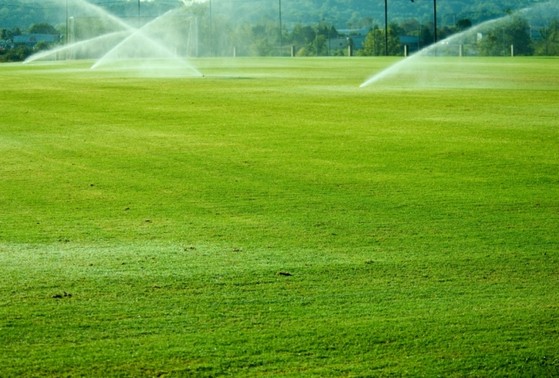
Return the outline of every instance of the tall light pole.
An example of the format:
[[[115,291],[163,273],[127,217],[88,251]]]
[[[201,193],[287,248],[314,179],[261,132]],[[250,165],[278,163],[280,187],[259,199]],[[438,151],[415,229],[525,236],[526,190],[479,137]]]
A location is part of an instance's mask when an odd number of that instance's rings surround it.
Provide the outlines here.
[[[433,8],[434,18],[433,23],[434,21],[434,41],[436,44],[438,40],[437,31],[437,5],[436,0],[433,0]]]
[[[281,0],[278,0],[279,18],[279,55],[282,56],[282,47],[283,43],[282,30],[282,4]]]
[[[385,56],[388,56],[388,7],[387,0],[384,0],[385,24],[384,32],[385,40]]]
[[[137,3],[138,15],[138,19],[139,19],[141,15],[140,0],[138,0]]]
[[[66,22],[66,44],[69,44],[69,21],[68,4],[68,0],[66,0],[65,18]]]
[[[209,0],[209,28],[210,48],[210,56],[214,56],[214,42],[213,23],[212,4],[212,0]]]
[[[438,40],[437,29],[437,4],[436,0],[433,0],[433,21],[434,29],[433,34],[435,44]],[[414,0],[411,0],[411,2],[414,2]]]

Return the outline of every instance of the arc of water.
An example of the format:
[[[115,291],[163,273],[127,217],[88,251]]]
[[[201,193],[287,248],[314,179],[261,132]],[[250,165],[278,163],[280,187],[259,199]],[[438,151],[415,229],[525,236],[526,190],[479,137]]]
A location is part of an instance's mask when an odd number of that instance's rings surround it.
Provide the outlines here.
[[[400,71],[405,66],[410,64],[419,58],[424,56],[428,56],[438,48],[443,45],[448,44],[461,39],[467,34],[475,32],[494,23],[511,16],[506,16],[501,18],[487,21],[465,31],[451,36],[432,45],[428,46],[412,55],[390,66],[386,69],[371,77],[361,84],[360,88],[366,87],[382,80]]]
[[[97,61],[90,69],[102,68],[102,66],[118,60],[118,54],[123,50],[133,44],[133,40],[140,40],[150,52],[150,55],[154,55],[159,58],[165,59],[164,62],[153,63],[145,62],[142,64],[134,66],[143,72],[147,69],[153,72],[157,72],[162,69],[169,72],[169,69],[174,70],[174,74],[182,75],[187,70],[197,76],[203,76],[194,66],[184,59],[180,57],[165,44],[157,40],[148,33],[153,28],[157,33],[159,24],[168,25],[168,19],[185,8],[177,8],[169,11],[149,22],[139,28],[133,28],[133,32],[121,41]]]
[[[85,0],[78,0],[79,4],[91,9],[96,13],[108,18],[111,21],[117,24],[121,27],[127,30],[132,31],[135,29],[124,21],[118,17],[114,15],[100,7]]]
[[[126,35],[132,33],[126,29],[125,31],[119,31],[105,34],[96,37],[81,41],[76,42],[68,45],[64,45],[57,48],[39,52],[28,57],[22,64],[27,64],[51,56],[78,48],[85,47],[89,46],[89,45],[108,40],[115,38],[120,38]]]
[[[135,38],[139,37],[148,44],[151,49],[158,52],[162,57],[177,59],[177,55],[166,46],[160,43],[144,32],[156,24],[161,23],[178,11],[177,9],[167,12],[139,28],[134,28],[129,26],[132,32],[119,43],[110,50],[93,65],[90,69],[95,69],[100,67],[110,59],[113,59],[118,53],[119,49],[120,49]],[[186,62],[182,61],[184,65],[200,74],[195,68],[190,65],[187,65]]]
[[[85,40],[76,42],[57,48],[34,54],[26,59],[23,63],[28,63],[65,51],[85,46],[89,44],[93,43],[116,36],[119,33],[123,33],[128,34],[136,30],[119,18],[113,15],[102,8],[85,0],[76,0],[77,5],[86,9],[90,10],[94,13],[104,17],[116,24],[120,27],[124,29],[116,32],[106,34]]]
[[[88,39],[75,42],[46,51],[35,54],[27,59],[24,63],[28,63],[63,53],[73,52],[86,53],[89,58],[96,55],[97,60],[91,68],[98,68],[104,64],[108,63],[120,53],[124,51],[132,57],[144,54],[157,59],[151,62],[139,61],[128,67],[132,70],[136,69],[144,73],[162,75],[170,73],[183,76],[188,70],[188,75],[203,76],[190,62],[179,56],[169,44],[167,37],[175,31],[169,27],[170,18],[178,12],[184,10],[199,0],[191,0],[180,7],[171,10],[138,28],[131,25],[100,7],[85,0],[74,0],[73,5],[80,11],[93,14],[109,22],[116,31]],[[162,34],[166,36],[167,40],[160,38]],[[61,4],[65,0],[56,0]]]
[[[548,13],[557,14],[550,10],[554,9],[557,11],[558,4],[557,0],[539,4],[533,7],[523,9],[511,15],[508,15],[481,23],[460,33],[451,36],[434,44],[429,46],[402,60],[401,60],[369,78],[358,87],[362,88],[367,87],[401,71],[405,67],[411,64],[417,59],[424,56],[428,56],[442,46],[446,44],[450,44],[454,42],[463,39],[466,35],[479,32],[486,28],[490,27],[496,23],[502,22],[511,18],[518,14],[525,14],[531,11],[537,11],[544,8]]]

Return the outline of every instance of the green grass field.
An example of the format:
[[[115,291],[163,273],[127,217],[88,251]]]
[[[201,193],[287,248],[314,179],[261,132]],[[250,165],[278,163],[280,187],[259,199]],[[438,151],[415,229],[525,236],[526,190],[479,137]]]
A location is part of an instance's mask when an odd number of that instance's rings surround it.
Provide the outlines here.
[[[82,63],[0,66],[0,377],[41,376],[427,376],[559,376],[559,63],[558,59],[512,58],[433,59],[420,63],[421,81],[408,73],[374,86],[358,88],[365,79],[396,61],[382,58],[296,59],[201,59],[194,62],[205,78],[142,78],[118,73],[91,71]]]

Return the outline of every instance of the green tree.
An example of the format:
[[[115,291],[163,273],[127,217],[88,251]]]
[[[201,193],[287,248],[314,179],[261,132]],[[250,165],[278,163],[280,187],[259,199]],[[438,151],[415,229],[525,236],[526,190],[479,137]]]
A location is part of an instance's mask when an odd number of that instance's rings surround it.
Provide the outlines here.
[[[543,28],[539,31],[541,36],[541,40],[536,44],[535,52],[537,55],[554,56],[559,55],[559,19],[551,21],[550,25]]]
[[[312,42],[315,37],[315,33],[314,29],[310,26],[304,26],[301,24],[296,24],[292,31],[288,36],[290,43],[299,47],[305,47]]]
[[[46,41],[42,41],[40,42],[39,42],[34,46],[33,51],[36,52],[40,51],[47,50],[50,48],[49,43],[45,42]]]
[[[490,31],[483,35],[480,44],[480,54],[488,56],[498,56],[509,55],[511,46],[514,46],[514,51],[515,55],[530,55],[534,52],[530,32],[530,27],[527,20],[520,16],[514,16],[500,27]]]
[[[55,35],[60,34],[55,27],[47,23],[38,23],[40,24],[35,24],[30,28],[29,32],[33,34],[48,34]]]
[[[335,27],[326,23],[320,23],[314,26],[304,26],[300,24],[295,25],[291,33],[287,34],[287,41],[298,48],[297,56],[304,56],[329,55],[328,40],[340,36]]]
[[[434,43],[434,36],[432,31],[433,29],[432,25],[430,26],[426,25],[422,25],[420,32],[419,38],[421,47],[422,46],[427,46],[433,43]]]
[[[276,23],[272,22],[264,22],[253,27],[252,28],[252,49],[260,56],[271,56],[276,55],[278,51],[279,39],[278,27]]]
[[[379,56],[384,54],[384,33],[378,26],[374,26],[368,33],[365,38],[363,45],[362,55],[369,56]]]
[[[509,42],[511,46],[514,45],[515,55],[532,55],[534,51],[532,40],[530,34],[530,26],[528,21],[524,18],[520,16],[517,16],[512,19],[507,31],[506,32],[508,36],[505,42]]]
[[[22,34],[22,32],[19,27],[18,29],[17,27],[15,28],[10,30],[4,29],[2,31],[2,39],[13,39],[14,36],[17,36]]]
[[[21,61],[25,60],[25,59],[33,53],[33,51],[30,47],[24,46],[18,46],[14,48],[7,50],[6,54],[2,56],[0,56],[0,61],[12,62]]]
[[[385,37],[385,31],[377,26],[373,27],[366,36],[365,39],[363,49],[360,55],[373,56],[384,55],[386,51],[390,55],[402,55],[403,52],[399,37],[402,33],[402,29],[396,24],[391,24],[388,29],[388,38]],[[385,49],[386,43],[386,39],[388,40],[388,44],[387,49]]]
[[[463,31],[469,29],[471,26],[472,28],[472,21],[469,19],[461,19],[456,22],[456,26],[458,30],[459,31]]]

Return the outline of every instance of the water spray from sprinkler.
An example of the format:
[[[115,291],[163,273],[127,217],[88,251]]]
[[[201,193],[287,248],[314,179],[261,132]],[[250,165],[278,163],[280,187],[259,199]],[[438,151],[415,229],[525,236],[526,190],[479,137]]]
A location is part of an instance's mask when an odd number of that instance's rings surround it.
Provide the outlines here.
[[[105,21],[111,30],[103,34],[79,41],[74,41],[73,34],[74,23],[79,19],[72,17],[68,9],[69,0],[58,0],[59,4],[66,7],[66,17],[67,27],[65,44],[50,50],[40,52],[29,57],[24,63],[29,63],[39,60],[53,60],[64,59],[78,58],[95,59],[92,69],[104,68],[142,76],[202,76],[185,57],[178,55],[179,48],[185,39],[185,20],[195,24],[195,15],[186,13],[189,7],[196,3],[204,2],[199,0],[182,0],[183,6],[171,10],[140,27],[136,27],[100,7],[85,0],[75,0],[72,5],[82,12],[92,14]],[[195,43],[198,43],[196,30],[187,30],[187,35],[196,39]],[[138,19],[141,15],[140,0],[138,0]],[[185,50],[190,51],[190,37]]]
[[[455,76],[457,81],[442,82],[438,78],[443,76],[444,71],[459,71],[467,62],[463,60],[421,60],[422,57],[433,56],[463,56],[463,40],[472,40],[474,44],[478,43],[484,34],[509,21],[517,15],[541,19],[545,14],[549,21],[555,19],[559,13],[559,3],[555,0],[536,5],[499,18],[481,23],[433,44],[399,61],[385,69],[373,75],[361,84],[360,89],[397,76],[401,80],[405,76],[406,87],[418,83],[424,86],[433,86],[439,80],[439,85],[447,86],[466,85],[466,86],[479,85],[485,86],[490,84],[479,80],[480,75],[475,73],[467,75],[466,83],[464,79],[464,71]],[[429,72],[428,66],[436,67],[436,71]],[[511,56],[515,50],[511,45]]]

